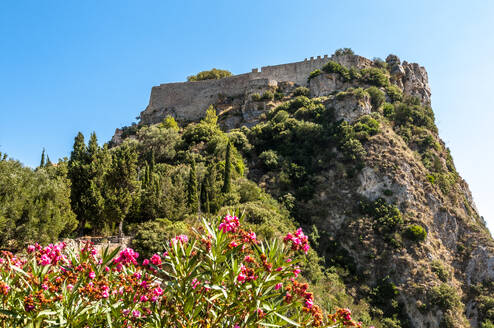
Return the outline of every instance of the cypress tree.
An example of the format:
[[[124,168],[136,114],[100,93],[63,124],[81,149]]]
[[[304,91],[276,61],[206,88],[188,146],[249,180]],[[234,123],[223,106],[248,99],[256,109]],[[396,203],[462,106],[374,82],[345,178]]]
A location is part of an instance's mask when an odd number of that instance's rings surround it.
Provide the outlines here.
[[[107,173],[110,163],[110,156],[107,150],[103,149],[99,146],[95,132],[90,135],[90,140],[88,144],[88,153],[87,164],[85,167],[88,184],[84,194],[88,201],[86,205],[86,211],[87,219],[90,220],[93,230],[102,229],[104,224],[104,214],[105,200],[103,195],[105,186],[105,174]]]
[[[222,189],[223,194],[224,193],[229,193],[231,190],[231,144],[229,141],[227,146],[226,153],[225,163],[224,176],[224,181]]]
[[[79,220],[78,232],[81,233],[85,225],[87,218],[85,211],[86,207],[86,198],[83,196],[86,189],[87,191],[89,181],[87,176],[87,172],[86,168],[87,164],[87,147],[86,147],[83,134],[80,131],[75,138],[73,147],[68,164],[68,177],[71,182],[71,206],[73,211],[76,215],[78,222]]]
[[[209,193],[209,188],[208,183],[209,185],[208,176],[206,176],[203,180],[202,184],[201,185],[201,191],[200,195],[201,203],[202,210],[207,213],[210,213]]]
[[[46,163],[45,165],[45,148],[43,148],[41,157],[40,166],[39,166],[40,168],[45,167]]]
[[[193,160],[192,159],[191,166],[189,173],[189,176],[187,188],[187,204],[189,208],[190,208],[192,212],[197,212],[198,208],[198,184],[196,174],[195,161]]]

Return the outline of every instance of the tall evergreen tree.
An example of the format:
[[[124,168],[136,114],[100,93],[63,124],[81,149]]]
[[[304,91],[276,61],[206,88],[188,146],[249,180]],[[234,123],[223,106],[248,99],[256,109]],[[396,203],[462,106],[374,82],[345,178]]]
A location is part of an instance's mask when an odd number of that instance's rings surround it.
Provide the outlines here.
[[[223,194],[224,193],[229,193],[231,190],[231,165],[232,167],[231,160],[231,144],[232,143],[228,142],[226,153],[225,162],[224,177],[224,181],[222,189]]]
[[[193,213],[198,211],[198,185],[196,173],[195,161],[193,160],[192,159],[191,166],[189,173],[189,176],[187,188],[187,204],[189,208]]]
[[[45,157],[47,157],[45,166],[52,166],[53,165],[48,155]]]
[[[113,153],[111,167],[107,177],[107,185],[106,210],[107,220],[118,223],[118,231],[120,236],[123,236],[123,225],[126,217],[134,201],[138,199],[140,194],[140,181],[138,180],[137,161],[137,153],[134,147],[125,142],[121,146],[117,147]]]
[[[105,186],[105,175],[110,167],[111,157],[106,148],[101,148],[98,144],[96,133],[92,132],[88,145],[88,161],[86,167],[86,175],[88,179],[88,183],[87,188],[84,193],[85,197],[88,201],[86,205],[86,216],[94,230],[102,230],[104,223],[104,214],[105,200],[103,195]]]
[[[88,160],[87,149],[84,139],[84,135],[80,132],[76,135],[68,166],[68,177],[71,182],[71,194],[70,196],[72,209],[76,216],[79,222],[78,229],[78,233],[82,232],[88,218],[85,211],[88,202],[86,197],[84,195],[86,190],[88,189],[89,181],[86,168]]]
[[[42,168],[45,167],[45,148],[43,148],[41,157],[40,166],[38,167]]]
[[[202,211],[207,212],[205,213],[210,213],[211,209],[209,199],[209,188],[208,177],[206,176],[203,180],[202,184],[201,185],[200,199]]]

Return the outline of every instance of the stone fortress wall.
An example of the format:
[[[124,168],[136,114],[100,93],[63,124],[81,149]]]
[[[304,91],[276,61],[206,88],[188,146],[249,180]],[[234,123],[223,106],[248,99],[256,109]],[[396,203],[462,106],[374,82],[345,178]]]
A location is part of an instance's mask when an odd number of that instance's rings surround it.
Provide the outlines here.
[[[298,62],[271,66],[265,66],[260,69],[254,68],[252,72],[215,80],[161,84],[152,88],[149,105],[140,115],[140,124],[152,124],[161,122],[168,114],[181,121],[192,121],[200,119],[209,105],[217,103],[221,97],[236,97],[257,92],[262,92],[270,88],[276,88],[278,82],[285,82],[289,81],[302,86],[307,85],[307,78],[312,71],[319,69],[331,59],[339,62],[347,66],[356,66],[360,68],[370,66],[372,62],[364,57],[352,55],[345,55],[337,57],[324,55]]]
[[[328,57],[328,55],[313,57],[299,62],[270,66],[265,66],[260,69],[255,68],[251,72],[220,79],[199,81],[161,84],[152,88],[149,104],[140,115],[140,124],[153,124],[161,122],[169,114],[179,121],[197,121],[204,116],[206,108],[211,104],[216,105],[226,98],[240,98],[247,99],[254,93],[261,94],[267,90],[276,88],[280,82],[289,82],[302,86],[308,86],[308,77],[311,72],[324,66],[329,60],[333,60],[347,67],[355,67],[359,69],[373,66],[373,61],[357,55],[346,54],[337,56]],[[430,93],[427,74],[424,68],[416,64],[401,63],[397,56],[390,55],[387,59],[393,81],[407,94],[419,96],[426,103],[430,103]],[[321,81],[325,85],[324,92],[339,89],[335,86],[328,84],[329,81]],[[316,96],[323,95],[316,91]],[[321,83],[317,78],[314,82]]]

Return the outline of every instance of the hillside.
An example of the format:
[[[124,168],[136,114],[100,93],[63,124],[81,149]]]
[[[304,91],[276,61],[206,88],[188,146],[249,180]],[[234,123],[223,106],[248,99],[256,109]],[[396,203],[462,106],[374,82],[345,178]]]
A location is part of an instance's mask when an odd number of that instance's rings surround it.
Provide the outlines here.
[[[134,236],[134,246],[145,255],[160,250],[168,238],[197,226],[197,215],[212,216],[236,209],[243,212],[249,226],[263,237],[281,236],[301,225],[309,236],[313,251],[309,252],[303,275],[314,287],[316,300],[325,310],[333,311],[338,307],[351,307],[355,319],[377,327],[494,327],[494,242],[475,206],[467,184],[458,174],[449,150],[439,136],[430,104],[431,95],[425,69],[390,55],[384,60],[368,60],[344,48],[333,55],[292,64],[263,67],[261,71],[209,80],[161,85],[153,88],[149,105],[141,114],[139,124],[118,129],[110,144],[99,148],[94,134],[86,147],[83,135],[77,136],[70,161],[60,161],[57,166],[43,164],[34,173],[5,158],[0,163],[0,184],[12,189],[1,198],[0,226],[5,233],[0,235],[1,246],[13,248],[33,240],[50,241],[59,237],[85,234],[108,235],[121,231]],[[13,170],[23,171],[14,178],[24,177],[22,185],[41,185],[39,175],[58,182],[57,190],[27,194],[25,199],[44,199],[44,204],[26,209],[7,196],[15,193]],[[57,234],[46,233],[49,220],[28,221],[35,216],[43,219],[43,214],[22,215],[42,206],[55,213]],[[43,227],[42,232],[26,228],[9,229],[5,227],[27,227],[31,225]],[[52,208],[68,208],[69,213],[61,214]]]

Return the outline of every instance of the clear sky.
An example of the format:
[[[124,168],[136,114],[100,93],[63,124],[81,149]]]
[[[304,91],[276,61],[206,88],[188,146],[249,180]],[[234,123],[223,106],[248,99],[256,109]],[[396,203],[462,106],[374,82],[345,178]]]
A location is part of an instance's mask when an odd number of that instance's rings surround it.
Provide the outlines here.
[[[451,149],[458,170],[469,184],[480,212],[494,232],[493,174],[494,158],[493,144],[494,102],[494,1],[436,1],[426,0],[404,1],[332,1],[328,0],[238,1],[174,1],[156,0],[134,1],[92,0],[76,1],[44,0],[0,1],[0,150],[32,167],[38,165],[41,151],[44,146],[52,160],[69,155],[76,132],[81,131],[86,135],[95,130],[101,142],[109,141],[116,127],[131,124],[147,104],[152,86],[167,82],[184,81],[187,76],[212,67],[227,69],[235,73],[245,73],[255,67],[298,61],[308,57],[333,53],[336,48],[349,47],[359,54],[369,58],[378,57],[385,58],[390,52],[409,62],[417,62],[427,68],[432,92],[432,103],[441,137]]]

